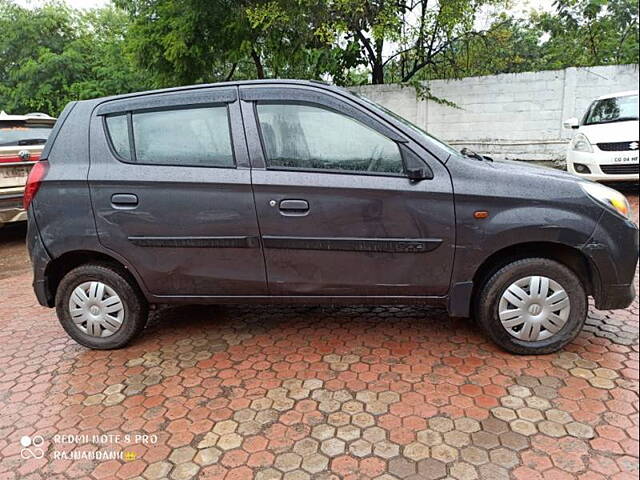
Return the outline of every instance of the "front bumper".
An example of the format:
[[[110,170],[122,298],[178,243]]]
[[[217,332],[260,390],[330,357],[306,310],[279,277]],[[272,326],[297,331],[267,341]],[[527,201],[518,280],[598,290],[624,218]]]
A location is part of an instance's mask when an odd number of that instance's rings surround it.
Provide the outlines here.
[[[592,267],[593,294],[596,307],[601,310],[608,310],[628,307],[634,301],[636,294],[634,284],[634,280],[638,259],[639,237],[638,227],[629,220],[624,220],[614,213],[606,211],[603,215],[591,238],[582,248],[583,253],[587,256]]]
[[[595,181],[639,181],[638,166],[638,151],[617,151],[607,152],[599,150],[594,145],[594,152],[592,153],[568,150],[567,155],[567,171],[583,178]],[[578,172],[575,168],[575,164],[582,164],[589,168],[591,173],[587,174]],[[634,170],[628,173],[618,173],[622,170]],[[605,172],[603,168],[607,169],[610,173]],[[630,159],[627,161],[621,161],[621,160]]]

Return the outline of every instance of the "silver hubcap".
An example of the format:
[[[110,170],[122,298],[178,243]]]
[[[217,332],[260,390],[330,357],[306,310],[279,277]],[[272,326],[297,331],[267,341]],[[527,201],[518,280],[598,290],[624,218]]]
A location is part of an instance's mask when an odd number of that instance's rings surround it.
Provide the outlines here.
[[[530,276],[521,279],[510,285],[501,296],[498,309],[500,321],[508,333],[514,337],[526,341],[540,341],[551,337],[561,330],[566,323],[570,313],[570,301],[567,293],[560,284],[551,279],[541,276]]]
[[[125,313],[124,306],[120,298],[112,288],[101,282],[94,281],[83,283],[74,289],[69,301],[69,309],[73,322],[85,334],[98,337],[107,337],[112,335],[120,329],[124,320]]]

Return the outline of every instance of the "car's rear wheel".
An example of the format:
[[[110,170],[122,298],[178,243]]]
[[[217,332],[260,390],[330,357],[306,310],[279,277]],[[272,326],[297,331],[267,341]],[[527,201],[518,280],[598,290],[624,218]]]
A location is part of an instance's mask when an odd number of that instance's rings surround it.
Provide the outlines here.
[[[507,351],[518,354],[543,354],[557,351],[575,339],[585,323],[588,305],[585,290],[580,280],[572,270],[555,261],[542,258],[530,258],[513,262],[501,268],[490,277],[481,288],[476,304],[476,311],[478,320],[490,338]]]
[[[94,349],[114,349],[124,347],[143,329],[147,321],[148,309],[145,299],[125,274],[110,265],[102,264],[87,264],[76,268],[65,275],[58,286],[56,297],[56,309],[59,320],[66,332],[79,344]]]

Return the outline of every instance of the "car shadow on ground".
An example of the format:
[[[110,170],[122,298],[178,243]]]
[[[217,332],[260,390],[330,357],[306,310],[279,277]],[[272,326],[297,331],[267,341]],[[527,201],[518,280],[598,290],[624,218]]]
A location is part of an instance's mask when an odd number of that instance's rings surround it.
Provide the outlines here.
[[[31,267],[28,256],[25,243],[27,228],[27,222],[17,222],[0,226],[0,279],[7,278],[26,271],[29,271]]]
[[[417,341],[433,341],[436,337],[446,341],[458,335],[466,342],[473,338],[472,343],[485,343],[484,337],[472,319],[449,318],[445,309],[440,307],[417,305],[359,305],[337,306],[281,305],[190,305],[186,306],[163,306],[151,312],[146,329],[136,343],[145,341],[165,343],[169,338],[173,341],[201,336],[208,338],[233,338],[239,342],[247,338],[264,336],[274,341],[287,340],[297,342],[317,341],[322,342],[344,341],[347,337],[358,343],[362,342],[364,337],[385,337],[392,342]]]

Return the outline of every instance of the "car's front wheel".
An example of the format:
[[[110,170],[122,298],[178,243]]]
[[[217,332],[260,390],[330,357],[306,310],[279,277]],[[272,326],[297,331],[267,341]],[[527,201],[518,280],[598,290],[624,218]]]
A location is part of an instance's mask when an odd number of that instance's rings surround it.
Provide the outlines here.
[[[116,349],[127,345],[144,327],[147,320],[148,308],[145,300],[126,275],[110,265],[102,264],[87,264],[73,269],[63,277],[58,287],[56,297],[56,311],[61,325],[72,338],[81,345],[94,349]]]
[[[518,354],[543,354],[557,351],[573,340],[583,327],[586,317],[588,305],[585,290],[580,280],[572,270],[555,261],[542,258],[529,258],[512,262],[495,272],[482,286],[476,305],[477,318],[489,337],[506,350]]]

